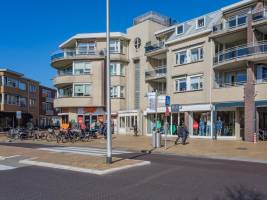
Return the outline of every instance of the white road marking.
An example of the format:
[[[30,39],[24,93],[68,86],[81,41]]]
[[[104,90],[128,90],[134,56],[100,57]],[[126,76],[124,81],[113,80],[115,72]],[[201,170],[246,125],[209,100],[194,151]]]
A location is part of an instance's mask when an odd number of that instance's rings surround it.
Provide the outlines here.
[[[50,148],[41,148],[38,150],[43,150],[55,152],[66,153],[80,154],[85,155],[101,156],[105,156],[106,154],[106,150],[104,149],[95,148],[77,147],[52,147]],[[132,152],[118,150],[114,150],[111,152],[115,155],[122,154],[130,153]]]
[[[12,166],[2,165],[0,163],[0,171],[9,170],[15,169],[17,168]]]

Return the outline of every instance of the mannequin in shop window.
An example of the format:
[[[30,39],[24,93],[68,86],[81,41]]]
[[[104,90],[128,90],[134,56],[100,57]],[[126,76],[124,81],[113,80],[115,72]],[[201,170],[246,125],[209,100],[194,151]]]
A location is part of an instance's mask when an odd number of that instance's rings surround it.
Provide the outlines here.
[[[210,118],[207,119],[206,128],[206,134],[207,136],[210,135],[211,127],[211,122]]]
[[[197,120],[194,120],[193,125],[193,129],[194,135],[199,135],[197,134],[198,132],[199,125]]]
[[[216,135],[219,136],[221,136],[222,132],[223,125],[220,117],[219,116],[215,124],[216,131]]]
[[[200,136],[204,136],[205,130],[205,123],[203,119],[204,118],[201,118],[199,124],[199,134]]]

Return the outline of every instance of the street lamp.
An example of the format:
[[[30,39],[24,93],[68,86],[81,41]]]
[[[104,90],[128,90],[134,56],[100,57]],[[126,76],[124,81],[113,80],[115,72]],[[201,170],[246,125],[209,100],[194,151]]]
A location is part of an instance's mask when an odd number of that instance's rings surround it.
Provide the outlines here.
[[[106,162],[107,164],[111,164],[112,162],[112,142],[111,123],[111,110],[110,91],[110,1],[108,0],[106,0],[106,53],[107,51],[106,58],[106,101],[107,120],[107,153]]]

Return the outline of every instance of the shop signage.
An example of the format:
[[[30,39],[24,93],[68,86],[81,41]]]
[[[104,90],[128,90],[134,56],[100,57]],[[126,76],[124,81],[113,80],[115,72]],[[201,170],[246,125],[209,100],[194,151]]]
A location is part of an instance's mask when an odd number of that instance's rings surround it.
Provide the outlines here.
[[[171,105],[171,111],[172,113],[176,113],[180,111],[180,105],[178,104],[175,104]]]

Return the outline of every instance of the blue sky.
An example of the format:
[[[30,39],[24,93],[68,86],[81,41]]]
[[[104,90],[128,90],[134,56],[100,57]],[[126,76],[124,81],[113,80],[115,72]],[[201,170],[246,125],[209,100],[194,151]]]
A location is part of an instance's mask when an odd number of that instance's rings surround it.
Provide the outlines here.
[[[55,71],[50,67],[50,57],[51,53],[57,50],[59,44],[73,35],[77,33],[94,32],[105,32],[105,0],[47,0],[43,1],[35,0],[2,0],[0,8],[0,68],[8,68],[23,73],[28,77],[40,81],[43,85],[52,86],[51,78],[55,75]],[[111,6],[111,31],[120,31],[125,32],[126,28],[132,25],[133,18],[148,11],[153,10],[169,16],[178,21],[183,21],[218,9],[225,6],[239,1],[237,0],[188,0],[184,1],[178,0],[110,0]]]

